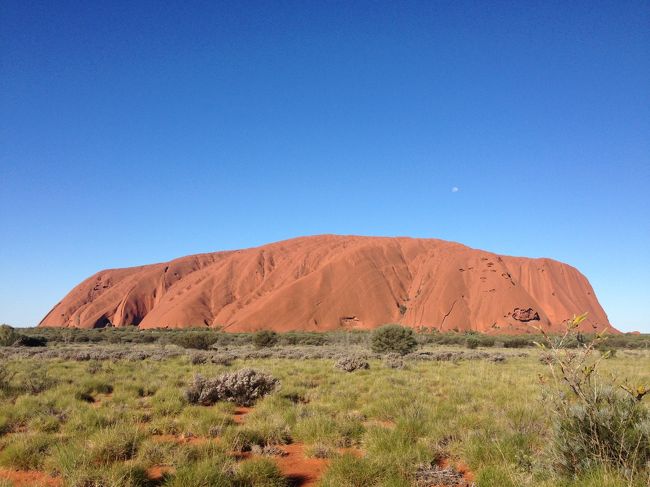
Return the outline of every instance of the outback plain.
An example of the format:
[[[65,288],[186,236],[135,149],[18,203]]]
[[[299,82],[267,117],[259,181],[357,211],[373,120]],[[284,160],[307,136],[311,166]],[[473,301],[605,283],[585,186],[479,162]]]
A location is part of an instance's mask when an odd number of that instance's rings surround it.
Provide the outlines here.
[[[89,486],[541,486],[648,486],[648,410],[632,388],[650,381],[650,337],[615,334],[602,341],[595,335],[568,334],[562,338],[538,335],[490,336],[474,333],[417,332],[395,325],[369,332],[311,333],[306,332],[233,334],[209,330],[144,330],[121,328],[90,330],[37,328],[22,330],[2,329],[4,345],[0,350],[0,485]],[[566,380],[554,382],[552,370],[567,367],[566,354],[588,360],[577,369],[597,364],[593,375],[580,377],[584,391],[598,397],[574,397]],[[597,407],[598,422],[590,424],[588,407]],[[539,348],[545,338],[558,347]]]

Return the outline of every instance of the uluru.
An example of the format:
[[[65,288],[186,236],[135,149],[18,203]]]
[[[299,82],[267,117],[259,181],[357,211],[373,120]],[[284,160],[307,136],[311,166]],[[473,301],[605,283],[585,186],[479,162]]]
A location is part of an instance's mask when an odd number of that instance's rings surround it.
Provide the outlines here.
[[[136,325],[142,328],[218,327],[231,332],[255,331],[262,329],[324,331],[343,329],[371,329],[387,323],[398,323],[415,328],[502,333],[533,332],[536,326],[557,332],[563,322],[576,314],[587,312],[588,318],[583,325],[588,330],[613,329],[588,280],[574,267],[551,259],[504,256],[437,239],[321,235],[292,239],[248,249],[192,255],[167,262],[136,267],[100,271],[77,285],[44,317],[39,326],[93,328]]]

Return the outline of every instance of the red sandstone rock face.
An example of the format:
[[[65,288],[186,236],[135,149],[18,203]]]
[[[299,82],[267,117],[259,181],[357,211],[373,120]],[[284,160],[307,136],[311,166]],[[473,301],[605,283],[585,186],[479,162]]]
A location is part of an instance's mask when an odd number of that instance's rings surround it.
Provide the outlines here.
[[[289,240],[249,249],[188,256],[165,263],[130,268],[101,271],[75,287],[41,322],[39,326],[92,328],[96,327],[138,325],[144,328],[164,327],[179,328],[200,326],[222,327],[228,331],[251,331],[270,328],[277,331],[300,330],[370,329],[394,321],[413,327],[425,326],[443,330],[474,330],[491,333],[531,332],[531,325],[558,331],[561,323],[575,314],[589,312],[584,328],[613,330],[587,279],[573,267],[553,260],[501,256],[442,240],[323,235]]]

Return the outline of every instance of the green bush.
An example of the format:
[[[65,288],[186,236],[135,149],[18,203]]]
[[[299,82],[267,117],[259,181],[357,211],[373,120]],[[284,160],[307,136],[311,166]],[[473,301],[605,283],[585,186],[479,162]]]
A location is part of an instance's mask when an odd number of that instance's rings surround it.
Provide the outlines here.
[[[475,349],[479,347],[481,343],[481,342],[478,338],[474,337],[468,337],[465,341],[465,346],[470,349]]]
[[[276,332],[269,330],[263,330],[255,333],[252,340],[254,345],[258,348],[262,348],[271,347],[278,343],[278,335]]]
[[[217,341],[217,337],[210,333],[204,332],[194,332],[182,331],[169,336],[168,340],[172,343],[187,349],[194,349],[207,350]]]
[[[534,344],[534,340],[528,338],[520,337],[504,337],[504,348],[523,348],[535,345]]]
[[[380,327],[373,332],[371,338],[371,347],[374,352],[379,353],[397,353],[403,355],[413,351],[417,345],[413,330],[396,324],[391,324]]]
[[[41,336],[29,336],[18,334],[16,334],[16,337],[12,345],[12,346],[17,347],[43,347],[47,345],[47,339]]]
[[[539,346],[548,351],[549,382],[551,386],[547,394],[553,413],[553,435],[550,452],[553,464],[560,472],[574,476],[601,468],[613,468],[631,480],[650,465],[650,410],[641,402],[649,390],[644,385],[630,386],[626,383],[617,385],[616,379],[606,381],[599,373],[599,365],[608,355],[596,356],[597,348],[604,348],[605,336],[598,334],[591,340],[586,340],[575,332],[587,315],[580,315],[569,322],[565,334],[560,337],[546,337],[545,343]],[[565,347],[567,343],[578,343],[576,349]]]
[[[17,339],[21,336],[10,326],[3,323],[0,327],[0,346],[12,346]]]
[[[586,402],[574,402],[557,406],[561,413],[555,417],[553,450],[556,466],[563,471],[573,475],[606,465],[615,467],[623,471],[636,472],[645,467],[650,460],[650,414],[641,402],[612,388],[604,388],[600,390],[594,390],[594,395]]]

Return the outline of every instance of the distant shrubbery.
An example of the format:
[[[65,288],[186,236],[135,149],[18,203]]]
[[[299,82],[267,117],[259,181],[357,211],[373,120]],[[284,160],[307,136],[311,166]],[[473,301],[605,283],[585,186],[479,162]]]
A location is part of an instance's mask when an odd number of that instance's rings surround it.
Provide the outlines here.
[[[252,339],[254,345],[258,348],[272,347],[278,343],[278,335],[276,332],[269,330],[263,330],[255,333]]]
[[[279,344],[282,345],[299,345],[320,346],[324,345],[329,342],[327,341],[331,334],[308,332],[288,332],[286,333],[278,334]]]
[[[399,325],[385,325],[373,331],[371,339],[371,347],[374,352],[379,353],[396,353],[404,355],[414,350],[417,345],[413,330]]]
[[[32,340],[21,339],[21,346],[34,346],[47,343],[55,344],[60,343],[69,344],[78,343],[143,344],[157,343],[164,344],[175,344],[184,348],[201,350],[234,346],[256,345],[257,335],[250,333],[236,333],[224,332],[218,328],[162,329],[139,329],[135,326],[95,329],[44,328],[28,328],[15,330],[5,325],[0,328],[0,346],[11,346],[16,340],[14,333]],[[483,334],[474,331],[456,332],[442,332],[425,328],[411,334],[416,342],[422,345],[448,345],[477,347],[516,348],[534,347],[543,337],[539,334],[507,335],[496,336]],[[265,332],[260,336],[275,337],[277,346],[288,346],[357,345],[363,347],[372,346],[374,331],[360,330],[321,332],[294,331],[283,333]],[[650,349],[650,335],[639,335],[622,334],[608,336],[607,349]],[[564,348],[578,348],[581,344],[576,336],[564,342]],[[584,334],[579,337],[585,344],[594,339],[594,334]],[[262,345],[262,349],[269,345]]]
[[[169,342],[184,348],[193,349],[206,350],[212,346],[213,344],[217,342],[217,338],[211,334],[199,332],[190,332],[176,333],[168,337]]]
[[[8,325],[4,324],[0,326],[0,346],[9,346],[13,345],[14,341],[17,339],[18,335],[13,328]]]
[[[41,336],[29,336],[19,333],[9,325],[4,324],[0,326],[0,346],[29,347],[39,347],[47,345],[47,340]]]

